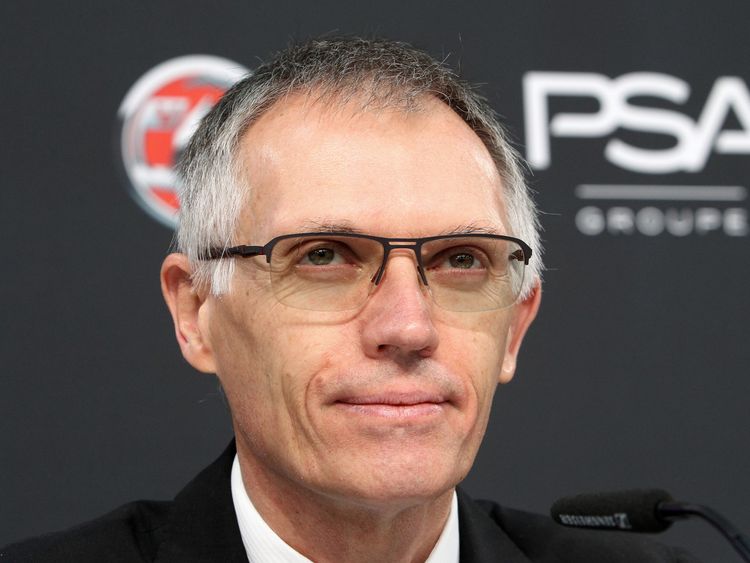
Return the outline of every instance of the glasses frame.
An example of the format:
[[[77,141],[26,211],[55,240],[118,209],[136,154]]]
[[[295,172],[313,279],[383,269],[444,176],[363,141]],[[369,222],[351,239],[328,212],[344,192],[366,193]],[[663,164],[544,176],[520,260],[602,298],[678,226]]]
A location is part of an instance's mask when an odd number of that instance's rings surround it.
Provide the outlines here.
[[[335,231],[319,231],[281,235],[274,238],[263,246],[247,245],[240,245],[222,249],[216,248],[210,249],[203,260],[212,260],[236,257],[241,258],[259,256],[265,256],[270,267],[273,249],[281,241],[292,238],[338,236],[372,240],[381,244],[383,248],[383,258],[380,266],[371,280],[376,286],[380,283],[385,271],[390,252],[394,249],[410,249],[414,251],[417,262],[417,268],[420,279],[425,286],[429,287],[422,260],[421,249],[424,244],[435,240],[465,237],[484,238],[514,242],[520,246],[524,254],[524,265],[527,266],[532,255],[532,250],[530,246],[520,239],[511,236],[485,233],[457,233],[427,237],[411,238],[396,237],[392,238],[358,233]]]

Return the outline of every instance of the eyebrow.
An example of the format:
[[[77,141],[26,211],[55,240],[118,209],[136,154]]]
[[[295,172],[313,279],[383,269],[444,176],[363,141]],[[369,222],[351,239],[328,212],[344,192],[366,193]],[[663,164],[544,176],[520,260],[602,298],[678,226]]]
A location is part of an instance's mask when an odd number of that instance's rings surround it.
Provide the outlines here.
[[[354,234],[364,234],[362,230],[354,226],[350,221],[344,220],[337,221],[323,220],[310,220],[300,225],[301,231],[299,232],[319,232],[323,233],[328,232],[336,232]]]
[[[468,224],[460,225],[454,228],[443,231],[439,234],[447,236],[450,235],[483,234],[489,234],[498,235],[503,234],[493,227],[482,226],[476,223],[470,223]]]

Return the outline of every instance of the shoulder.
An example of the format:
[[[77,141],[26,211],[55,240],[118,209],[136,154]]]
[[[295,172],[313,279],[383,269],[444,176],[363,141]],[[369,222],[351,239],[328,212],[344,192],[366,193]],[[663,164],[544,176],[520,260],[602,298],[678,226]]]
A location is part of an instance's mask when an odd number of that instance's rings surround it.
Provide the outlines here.
[[[23,563],[108,561],[117,562],[152,561],[159,542],[159,533],[166,523],[171,507],[171,502],[137,501],[120,507],[107,514],[96,519],[63,531],[41,536],[10,545],[0,550],[0,563],[8,562]]]
[[[231,497],[230,476],[235,450],[233,441],[218,459],[202,471],[171,501],[137,501],[123,506],[99,518],[58,533],[49,534],[14,544],[0,550],[0,563],[30,563],[145,562],[157,560],[167,563],[203,562],[213,560],[225,562],[236,561],[247,561]]]
[[[564,527],[554,522],[551,518],[538,514],[507,508],[490,501],[482,500],[473,501],[463,493],[459,497],[461,510],[460,517],[465,517],[469,528],[477,528],[477,522],[484,535],[490,533],[489,521],[494,525],[495,533],[505,533],[529,561],[543,563],[578,563],[607,561],[613,563],[697,563],[696,559],[687,552],[661,544],[639,534],[620,532],[597,531]]]

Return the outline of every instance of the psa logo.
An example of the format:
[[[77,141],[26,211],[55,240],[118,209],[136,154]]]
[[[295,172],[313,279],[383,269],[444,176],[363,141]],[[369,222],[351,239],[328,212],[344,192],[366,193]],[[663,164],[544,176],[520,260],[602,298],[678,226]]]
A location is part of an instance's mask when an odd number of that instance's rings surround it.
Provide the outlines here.
[[[123,100],[118,112],[120,123],[120,154],[129,189],[138,203],[153,217],[169,227],[176,227],[179,208],[176,177],[173,167],[202,118],[230,86],[249,71],[232,61],[212,56],[194,55],[172,59],[155,67],[142,76],[130,89]]]
[[[596,73],[530,72],[523,76],[527,155],[530,165],[537,169],[547,169],[551,164],[550,137],[604,137],[615,133],[618,128],[649,134],[659,134],[673,137],[676,141],[675,146],[664,149],[647,149],[633,146],[618,138],[611,138],[604,147],[604,155],[609,162],[624,169],[651,174],[701,171],[712,151],[725,154],[750,154],[750,93],[744,81],[738,77],[721,77],[716,80],[696,122],[678,111],[630,104],[632,98],[646,96],[684,105],[690,95],[690,86],[685,81],[667,74],[640,72],[626,74],[614,79]],[[561,96],[591,98],[598,102],[599,110],[594,113],[559,113],[550,118],[548,99]],[[732,111],[737,118],[742,129],[723,129],[724,123]]]
[[[694,119],[677,110],[644,105],[635,98],[654,98],[678,106],[686,103],[690,96],[690,85],[677,77],[661,73],[637,72],[610,79],[602,74],[569,72],[529,72],[524,76],[523,85],[527,154],[530,165],[536,169],[548,169],[552,163],[551,142],[552,138],[607,138],[603,151],[604,159],[625,170],[646,174],[695,173],[703,171],[711,154],[750,155],[750,90],[740,77],[720,77],[715,81],[698,117]],[[676,237],[722,233],[727,236],[744,237],[750,234],[747,209],[738,204],[747,199],[748,190],[742,185],[658,185],[650,182],[645,184],[582,183],[575,187],[575,196],[586,203],[576,213],[575,224],[580,233],[588,236],[637,234],[652,237],[664,234]],[[562,97],[587,99],[597,101],[598,109],[592,112],[557,112],[550,116],[550,100]],[[673,138],[675,143],[667,148],[648,148],[631,144],[617,135],[620,129],[638,133],[643,137],[656,134]],[[724,128],[729,116],[735,117],[739,128]]]

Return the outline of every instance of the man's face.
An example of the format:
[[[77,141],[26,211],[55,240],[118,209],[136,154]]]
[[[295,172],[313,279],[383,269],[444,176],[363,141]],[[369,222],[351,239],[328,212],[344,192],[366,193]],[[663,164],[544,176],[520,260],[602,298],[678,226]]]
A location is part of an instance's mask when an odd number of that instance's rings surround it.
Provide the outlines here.
[[[449,312],[436,306],[418,280],[413,251],[392,251],[383,280],[360,309],[346,312],[318,312],[296,309],[280,304],[271,290],[269,275],[252,259],[239,259],[230,294],[206,299],[199,320],[215,368],[230,403],[242,461],[256,477],[301,491],[364,503],[412,502],[442,494],[460,481],[469,471],[483,435],[496,385],[512,377],[518,345],[535,311],[538,298],[505,310],[474,313]],[[240,157],[251,194],[239,227],[236,243],[262,245],[278,235],[309,231],[322,225],[337,229],[352,227],[364,233],[389,237],[423,237],[477,226],[509,235],[499,177],[484,144],[445,104],[427,98],[421,111],[408,114],[395,110],[358,112],[347,106],[331,109],[300,96],[280,102],[251,127],[241,142]]]

